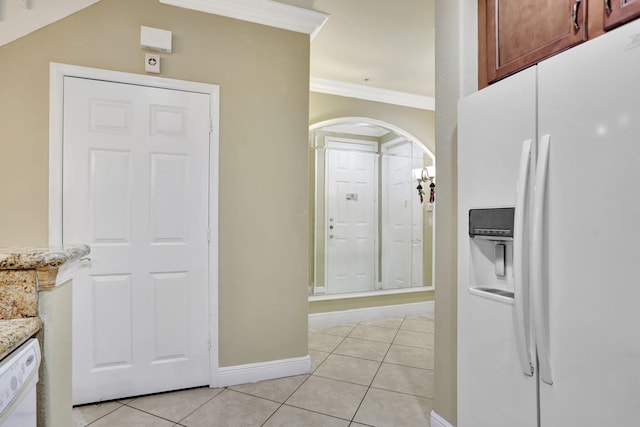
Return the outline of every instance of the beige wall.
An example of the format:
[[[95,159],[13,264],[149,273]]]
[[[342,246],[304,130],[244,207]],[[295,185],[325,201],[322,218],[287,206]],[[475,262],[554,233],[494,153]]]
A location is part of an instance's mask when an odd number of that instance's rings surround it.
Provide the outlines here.
[[[477,90],[477,2],[473,0],[436,0],[436,168],[438,172],[438,206],[436,210],[436,236],[435,279],[436,283],[435,326],[435,390],[434,411],[454,426],[457,420],[457,234],[457,100],[467,94]]]
[[[220,365],[225,366],[303,356],[307,354],[307,274],[308,178],[307,151],[308,115],[309,39],[307,35],[163,5],[156,0],[104,0],[65,19],[0,48],[0,139],[2,146],[0,163],[0,246],[46,244],[48,237],[48,153],[49,61],[142,74],[144,53],[138,44],[141,24],[173,31],[174,54],[162,54],[162,77],[218,84],[221,88],[220,123],[220,204],[219,335]]]
[[[340,96],[311,92],[310,97],[310,110],[309,125],[331,119],[345,117],[365,117],[384,121],[407,131],[427,146],[431,152],[435,154],[435,115],[433,111],[395,105]]]

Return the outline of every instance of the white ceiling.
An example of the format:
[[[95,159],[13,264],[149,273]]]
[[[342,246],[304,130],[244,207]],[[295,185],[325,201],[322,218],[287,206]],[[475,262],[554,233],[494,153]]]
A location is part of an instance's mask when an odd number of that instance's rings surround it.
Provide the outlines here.
[[[24,0],[0,0],[0,47],[47,25],[74,13],[99,1],[100,0],[48,0],[44,1]]]
[[[314,10],[330,14],[329,18],[311,42],[311,77],[355,84],[430,97],[435,96],[435,0],[277,0],[282,3]]]

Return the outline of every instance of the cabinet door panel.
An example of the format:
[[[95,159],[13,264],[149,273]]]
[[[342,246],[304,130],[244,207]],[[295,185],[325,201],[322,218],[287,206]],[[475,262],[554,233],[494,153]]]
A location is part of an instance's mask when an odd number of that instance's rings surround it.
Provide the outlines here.
[[[530,0],[526,2],[519,0],[487,0],[486,9],[486,17],[488,66],[487,75],[489,82],[497,80],[580,42],[586,40],[587,34],[585,22],[586,1],[574,0]]]
[[[640,16],[640,0],[605,0],[604,26],[607,31],[617,26],[627,22]]]

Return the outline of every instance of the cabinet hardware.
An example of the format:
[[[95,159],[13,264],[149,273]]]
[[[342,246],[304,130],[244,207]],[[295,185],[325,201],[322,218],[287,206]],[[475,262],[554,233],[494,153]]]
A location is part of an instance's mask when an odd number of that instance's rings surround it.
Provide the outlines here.
[[[578,12],[581,1],[582,0],[576,0],[573,7],[573,14],[572,12],[573,20],[573,24],[576,31],[580,29],[580,26],[578,22]]]
[[[604,0],[605,8],[607,14],[611,14],[612,13],[611,2],[610,0]]]

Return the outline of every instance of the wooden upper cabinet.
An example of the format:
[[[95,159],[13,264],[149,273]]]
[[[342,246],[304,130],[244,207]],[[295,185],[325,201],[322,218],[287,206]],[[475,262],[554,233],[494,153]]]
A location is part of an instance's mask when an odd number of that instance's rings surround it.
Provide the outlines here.
[[[479,33],[480,87],[485,86],[482,80],[491,83],[587,39],[586,12],[588,0],[479,0]],[[634,0],[635,3],[640,3],[640,0]],[[610,0],[616,2],[622,0]]]
[[[480,88],[538,62],[543,59],[584,41],[594,38],[615,27],[640,17],[640,0],[478,0],[478,57],[479,63],[478,76]]]
[[[634,19],[640,16],[640,0],[603,0],[605,9],[604,18],[604,28],[608,30]]]

